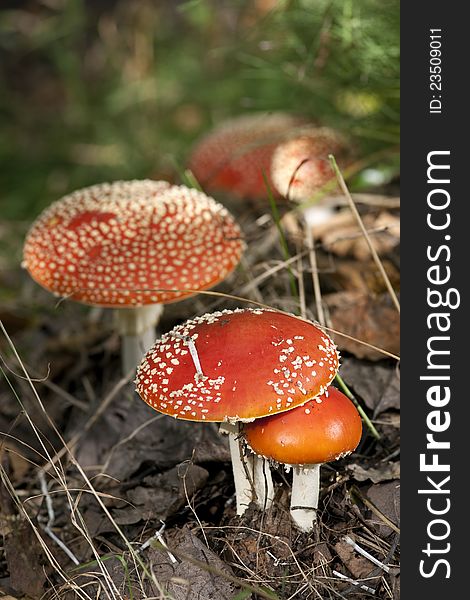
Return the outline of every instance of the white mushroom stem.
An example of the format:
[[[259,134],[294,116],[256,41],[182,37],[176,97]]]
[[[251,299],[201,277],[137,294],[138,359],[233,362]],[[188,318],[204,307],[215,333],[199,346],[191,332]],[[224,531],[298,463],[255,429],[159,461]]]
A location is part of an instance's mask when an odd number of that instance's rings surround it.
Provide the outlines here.
[[[302,465],[293,467],[293,477],[290,512],[293,520],[297,526],[301,531],[308,532],[312,530],[317,518],[317,512],[319,496],[320,472],[320,464],[313,464],[311,465]]]
[[[129,308],[116,309],[115,313],[116,317],[118,331],[122,341],[121,356],[123,373],[126,374],[132,370],[137,368],[146,352],[155,342],[156,335],[155,328],[158,323],[163,310],[162,305],[158,304]]]
[[[264,459],[251,452],[247,456],[238,438],[239,434],[239,424],[222,423],[220,427],[220,433],[228,433],[236,496],[237,515],[242,516],[252,501],[262,509],[268,508],[272,502],[274,494],[274,490],[270,468],[268,462]]]
[[[274,496],[274,487],[269,462],[265,459],[253,453],[251,453],[248,458],[249,459],[252,471],[254,498],[255,503],[263,510],[268,508],[271,506]]]
[[[315,205],[306,207],[302,211],[302,215],[304,219],[307,226],[312,229],[320,225],[323,225],[327,222],[334,216],[335,212],[332,206],[317,204]]]

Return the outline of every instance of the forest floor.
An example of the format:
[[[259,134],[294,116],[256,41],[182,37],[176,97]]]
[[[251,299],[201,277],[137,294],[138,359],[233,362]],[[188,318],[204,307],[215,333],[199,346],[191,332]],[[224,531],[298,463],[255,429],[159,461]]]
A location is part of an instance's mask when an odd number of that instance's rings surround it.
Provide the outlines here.
[[[119,338],[114,331],[111,313],[56,299],[36,285],[19,265],[22,241],[28,225],[0,223],[2,242],[0,272],[0,345],[2,380],[0,387],[0,534],[0,593],[15,598],[153,598],[214,600],[231,599],[399,598],[399,497],[400,493],[399,432],[399,378],[397,356],[399,348],[398,314],[345,200],[337,195],[325,202],[333,208],[328,227],[315,230],[315,253],[328,327],[352,337],[331,333],[342,353],[340,373],[381,434],[377,441],[365,426],[362,441],[353,455],[322,467],[318,523],[311,535],[297,532],[287,511],[292,473],[273,469],[277,492],[273,507],[263,513],[251,507],[242,518],[236,516],[228,444],[214,424],[182,423],[154,412],[134,392],[132,377],[120,378]],[[217,291],[245,298],[245,302],[203,294],[166,307],[160,328],[163,333],[189,317],[224,308],[250,306],[250,300],[290,312],[302,310],[307,318],[315,319],[315,299],[312,282],[312,257],[297,222],[286,206],[280,206],[291,258],[285,257],[269,205],[229,204],[244,230],[248,247],[242,265]],[[354,198],[394,289],[399,289],[399,202],[395,188]],[[297,284],[298,298],[291,293],[291,276]],[[356,547],[366,550],[381,566],[361,554]]]

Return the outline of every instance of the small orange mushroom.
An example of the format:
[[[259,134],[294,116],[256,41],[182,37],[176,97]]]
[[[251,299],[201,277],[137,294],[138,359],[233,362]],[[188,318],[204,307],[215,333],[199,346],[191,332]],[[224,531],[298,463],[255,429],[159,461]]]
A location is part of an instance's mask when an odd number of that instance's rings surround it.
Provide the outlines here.
[[[313,526],[318,506],[320,465],[345,456],[352,452],[358,445],[362,432],[362,424],[361,419],[353,403],[343,394],[331,385],[323,394],[288,412],[257,420],[244,425],[243,434],[247,444],[258,455],[294,468],[291,504],[291,516],[300,529],[308,532]]]

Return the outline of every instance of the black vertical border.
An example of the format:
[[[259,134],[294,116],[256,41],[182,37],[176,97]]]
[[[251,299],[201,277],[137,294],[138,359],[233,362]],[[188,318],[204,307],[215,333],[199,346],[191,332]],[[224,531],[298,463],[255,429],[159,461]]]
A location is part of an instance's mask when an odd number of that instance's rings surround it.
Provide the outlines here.
[[[468,180],[470,176],[470,101],[469,88],[470,30],[464,12],[465,4],[429,0],[425,2],[401,2],[401,93],[402,267],[401,427],[402,433],[402,516],[401,525],[402,541],[401,570],[403,599],[450,600],[469,597],[470,556],[467,550],[470,532],[470,470],[468,466],[470,439],[470,420],[468,408],[470,401],[470,364],[467,360],[470,327],[467,301],[470,275],[470,196]],[[419,377],[426,372],[427,341],[431,333],[426,324],[426,317],[432,311],[427,304],[427,270],[430,265],[425,253],[428,245],[435,247],[446,242],[452,255],[448,262],[440,261],[451,268],[451,279],[447,287],[458,288],[461,299],[460,307],[454,310],[442,308],[437,310],[449,312],[452,323],[450,330],[450,377],[451,401],[443,410],[450,411],[451,427],[440,435],[440,439],[451,441],[450,449],[439,453],[439,461],[450,463],[450,495],[432,495],[443,502],[447,496],[452,503],[449,512],[441,517],[448,521],[451,528],[449,537],[441,541],[429,540],[427,528],[434,516],[429,513],[426,504],[427,496],[418,494],[418,489],[431,488],[424,473],[419,469],[419,454],[426,452],[427,416],[431,409],[426,399],[427,382],[420,381]],[[449,240],[443,240],[444,232],[432,231],[427,225],[427,195],[430,189],[426,176],[428,151],[450,150],[450,185],[446,187],[451,194]],[[429,114],[429,103],[436,91],[430,91],[430,41],[429,32],[431,28],[442,29],[442,114]],[[420,574],[420,561],[425,559],[428,573],[439,558],[448,560],[450,568],[450,578],[446,565],[440,563],[432,577],[426,578]],[[441,550],[449,543],[449,552],[427,555],[423,552],[429,541],[432,548]],[[435,482],[442,481],[446,473],[435,473]],[[433,533],[444,532],[445,528],[436,526]]]

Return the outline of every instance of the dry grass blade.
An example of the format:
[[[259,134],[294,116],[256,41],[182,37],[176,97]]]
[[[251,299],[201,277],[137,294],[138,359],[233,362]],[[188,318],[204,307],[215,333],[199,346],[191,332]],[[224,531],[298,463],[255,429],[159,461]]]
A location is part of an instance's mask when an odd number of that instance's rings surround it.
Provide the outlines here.
[[[400,305],[398,298],[387,274],[383,266],[382,262],[373,245],[349,190],[333,155],[329,155],[329,158],[341,189],[345,196],[363,234],[372,256],[383,278],[388,291],[397,310],[400,314]]]
[[[348,339],[354,341],[371,349],[375,350],[380,353],[387,357],[395,359],[396,361],[400,361],[400,356],[372,344],[368,343],[353,336],[351,336],[340,331],[327,326],[323,326],[324,330],[330,332]]]
[[[258,287],[258,283],[252,275],[249,265],[244,256],[240,262],[241,267],[246,275],[249,283],[243,288],[245,290],[244,293],[247,293],[247,291],[251,291],[255,300],[259,302],[263,302],[263,298],[261,293]]]
[[[103,400],[93,415],[88,420],[78,433],[72,437],[64,447],[54,456],[53,461],[44,466],[44,470],[49,471],[53,464],[59,460],[71,450],[73,449],[80,440],[91,428],[102,415],[117,395],[131,380],[134,374],[134,369],[133,369],[118,381],[109,393]]]
[[[317,314],[317,319],[323,327],[326,323],[325,316],[322,303],[320,282],[319,278],[317,262],[316,258],[315,245],[312,229],[304,220],[303,226],[306,237],[306,241],[308,252],[311,268],[315,302]]]
[[[47,544],[44,541],[37,527],[25,509],[11,481],[2,464],[0,462],[0,477],[3,485],[8,492],[18,512],[18,515],[28,523],[34,535],[38,541],[45,555],[57,574],[64,583],[68,583],[69,579],[67,574],[62,568]],[[85,600],[91,600],[90,596],[80,588],[76,588],[77,596]]]
[[[392,209],[398,209],[400,206],[400,198],[381,195],[380,194],[366,193],[351,193],[351,195],[355,204],[361,204],[374,207]],[[349,205],[348,200],[343,197],[345,196],[330,196],[327,201],[333,205],[345,206]]]
[[[163,414],[157,414],[140,425],[133,430],[129,435],[124,437],[120,439],[118,443],[110,449],[106,461],[101,470],[102,471],[101,475],[105,474],[116,450],[121,446],[125,444],[135,437],[142,430],[156,421],[163,418]]]
[[[277,594],[273,591],[263,589],[259,587],[251,585],[245,581],[220,570],[207,563],[198,560],[193,557],[167,545],[163,546],[158,542],[154,541],[151,545],[156,548],[166,552],[170,552],[181,560],[185,561],[207,572],[211,573],[227,580],[242,588],[255,594],[260,598],[263,598],[267,600],[281,600]]]
[[[357,496],[363,503],[391,529],[396,533],[400,534],[400,528],[394,523],[385,515],[369,500],[357,489],[354,485],[351,490],[353,494]]]
[[[302,256],[299,248],[298,247],[296,255],[298,256],[297,265],[297,277],[298,283],[300,311],[300,315],[303,319],[307,320],[307,314],[306,299],[304,279],[303,265]]]
[[[176,292],[186,292],[196,295],[198,294],[237,301],[243,304],[251,304],[262,308],[279,312],[285,314],[291,314],[286,311],[284,311],[263,302],[260,302],[244,297],[217,291],[186,289],[187,288],[157,289],[140,288],[134,291],[145,292],[155,291]],[[348,335],[342,332],[326,326],[322,326],[325,330],[355,341],[360,344],[364,345],[384,355],[397,360],[401,360],[399,356],[383,349]],[[297,257],[293,257],[288,260],[293,263],[297,260]],[[115,291],[120,292],[127,290],[116,289]]]
[[[116,588],[113,580],[100,557],[87,530],[84,520],[78,509],[78,499],[74,499],[69,490],[65,473],[60,462],[55,460],[44,443],[41,435],[20,398],[15,394],[17,400],[20,405],[31,428],[40,444],[57,480],[66,494],[71,512],[71,521],[74,526],[87,541],[94,555],[107,588],[111,598],[119,598],[119,592]],[[83,479],[85,484],[125,545],[131,555],[148,577],[152,577],[146,566],[133,547],[103,501],[100,494],[96,490],[82,467],[75,457],[45,409],[26,368],[14,344],[4,326],[0,320],[0,328],[7,341],[33,392],[34,396],[51,427],[66,449],[68,457]],[[62,573],[56,560],[48,549],[46,555],[57,572]],[[42,546],[47,547],[24,509],[22,508],[23,513],[35,531],[36,535],[40,540]],[[64,583],[69,581],[64,574]],[[4,371],[5,378],[9,381]],[[156,579],[154,583],[158,585]]]

